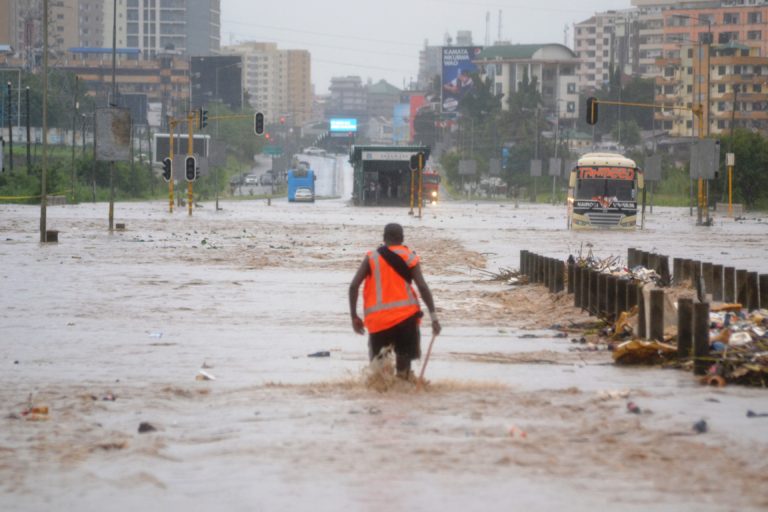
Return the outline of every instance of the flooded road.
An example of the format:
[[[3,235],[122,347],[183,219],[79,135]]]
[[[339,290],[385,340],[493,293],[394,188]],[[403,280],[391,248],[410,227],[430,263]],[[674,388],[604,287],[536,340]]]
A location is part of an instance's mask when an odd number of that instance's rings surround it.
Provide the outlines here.
[[[746,411],[768,412],[766,390],[732,386],[720,389],[701,387],[690,374],[676,370],[614,367],[608,352],[581,352],[549,327],[590,318],[536,285],[516,290],[472,270],[517,267],[521,248],[563,258],[590,249],[598,256],[624,256],[628,247],[728,264],[767,273],[768,219],[754,215],[740,222],[715,217],[713,227],[697,227],[686,209],[655,208],[641,233],[575,233],[565,230],[563,206],[446,202],[426,209],[423,219],[411,218],[404,209],[355,208],[338,199],[298,205],[282,201],[220,201],[221,212],[206,202],[189,217],[184,209],[169,215],[165,201],[116,204],[116,221],[126,223],[126,231],[107,232],[107,204],[49,207],[48,228],[60,230],[58,244],[39,245],[39,207],[0,205],[0,403],[0,510],[60,510],[315,510],[595,510],[764,510],[768,505],[768,418],[746,418]],[[405,225],[406,244],[419,253],[444,327],[427,368],[428,388],[399,387],[382,393],[365,386],[366,339],[351,332],[346,289],[364,253],[379,245],[384,224],[394,221]],[[21,414],[29,406],[48,406],[49,414],[33,422]],[[703,418],[709,432],[695,435],[690,426]],[[641,415],[626,412],[629,399],[641,407]],[[138,433],[141,422],[152,424],[156,431]],[[330,358],[306,357],[318,351],[330,351]],[[196,380],[201,368],[216,380]]]

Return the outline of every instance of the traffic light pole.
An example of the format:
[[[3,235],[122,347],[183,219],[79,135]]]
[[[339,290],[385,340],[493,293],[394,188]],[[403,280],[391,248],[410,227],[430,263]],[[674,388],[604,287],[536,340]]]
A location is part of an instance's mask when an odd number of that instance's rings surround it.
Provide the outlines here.
[[[664,109],[689,111],[696,117],[698,126],[698,136],[699,140],[703,139],[703,129],[704,125],[703,112],[703,105],[700,104],[689,107],[685,106],[669,106],[643,103],[602,100],[593,97],[587,98],[587,123],[593,125],[597,123],[597,105],[602,104],[624,106],[631,106],[664,110]],[[706,207],[707,213],[707,224],[709,224],[708,198],[705,198],[704,192],[703,177],[698,177],[698,192],[697,225],[703,225],[702,220],[702,207]],[[690,194],[693,195],[693,190]]]
[[[189,113],[187,117],[188,125],[188,145],[187,156],[192,156],[194,151],[193,150],[193,134],[195,115],[194,113]],[[188,215],[191,216],[192,214],[193,196],[193,181],[189,180],[187,184],[187,193],[188,211]]]
[[[169,143],[169,156],[171,163],[171,175],[169,181],[169,213],[173,213],[174,197],[174,174],[173,169],[174,147],[174,129],[176,125],[176,121],[172,119],[169,122],[169,130],[170,134]]]

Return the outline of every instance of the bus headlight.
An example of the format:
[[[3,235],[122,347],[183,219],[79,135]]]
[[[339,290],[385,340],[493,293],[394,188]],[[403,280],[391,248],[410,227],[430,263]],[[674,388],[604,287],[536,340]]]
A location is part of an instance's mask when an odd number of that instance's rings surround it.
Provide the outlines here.
[[[436,198],[437,196],[437,191],[434,191],[434,189],[431,193],[431,197]]]

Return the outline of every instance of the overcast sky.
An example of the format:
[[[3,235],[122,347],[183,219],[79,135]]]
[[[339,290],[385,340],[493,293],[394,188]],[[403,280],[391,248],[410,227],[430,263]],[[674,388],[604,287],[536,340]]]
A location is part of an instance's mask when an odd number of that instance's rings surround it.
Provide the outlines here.
[[[631,8],[630,0],[514,0],[510,1],[452,0],[222,0],[222,45],[251,40],[277,42],[280,49],[305,49],[311,51],[312,79],[317,94],[326,93],[332,76],[360,75],[364,81],[370,78],[375,82],[382,78],[398,87],[417,77],[419,51],[427,39],[431,45],[441,45],[446,32],[455,38],[457,30],[471,30],[475,45],[484,45],[486,38],[486,12],[490,12],[489,33],[491,44],[499,38],[499,13],[501,9],[501,39],[516,43],[564,43],[564,27],[569,26],[568,47],[573,45],[573,23],[588,19],[594,12]]]

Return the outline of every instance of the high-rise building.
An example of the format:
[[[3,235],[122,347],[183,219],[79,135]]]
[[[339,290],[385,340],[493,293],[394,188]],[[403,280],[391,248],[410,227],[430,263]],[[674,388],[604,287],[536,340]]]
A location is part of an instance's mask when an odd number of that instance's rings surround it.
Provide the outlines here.
[[[347,117],[361,119],[367,118],[367,90],[363,85],[360,76],[347,76],[345,77],[333,77],[329,88],[331,93],[331,97],[326,105],[325,117],[329,118],[334,117]]]
[[[686,107],[702,106],[704,123],[703,135],[720,133],[734,124],[764,131],[768,130],[768,104],[764,90],[768,85],[768,40],[765,33],[765,22],[768,18],[768,4],[743,6],[739,5],[667,11],[663,12],[664,28],[663,57],[657,60],[661,75],[656,79],[656,101],[669,106]],[[664,129],[677,136],[692,136],[700,133],[688,110],[656,112],[655,118]]]
[[[150,2],[145,0],[121,0],[127,2],[126,24],[127,46],[141,49],[143,58],[150,59],[167,50],[176,50],[180,55],[193,56],[205,56],[218,54],[220,50],[220,0],[154,0]]]
[[[518,90],[525,76],[530,80],[536,78],[544,108],[559,119],[575,120],[578,116],[578,81],[576,70],[579,61],[573,51],[561,44],[544,44],[497,45],[484,48],[473,62],[485,68],[485,76],[493,80],[493,92],[507,99]],[[502,109],[509,110],[509,104],[502,100]]]
[[[49,47],[54,58],[64,56],[70,48],[100,48],[111,47],[113,42],[113,21],[116,26],[116,47],[121,48],[129,47],[139,49],[141,59],[152,59],[170,49],[184,56],[197,55],[201,56],[217,54],[219,50],[220,32],[220,0],[115,0],[58,0],[49,2]],[[5,42],[14,48],[16,56],[30,66],[39,65],[42,43],[43,0],[0,0],[0,44]]]
[[[280,50],[275,43],[248,42],[222,48],[223,53],[242,56],[243,68],[243,86],[248,95],[250,104],[253,108],[264,113],[271,123],[283,118],[287,124],[298,127],[311,118],[312,110],[311,61],[309,52],[305,50]]]

